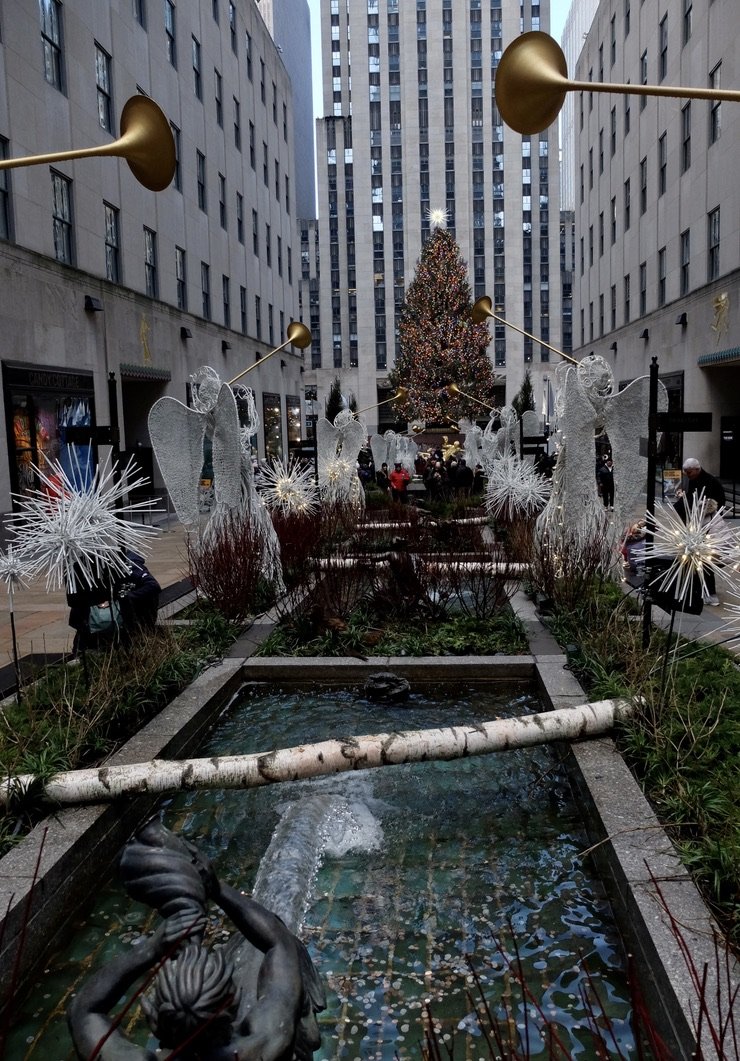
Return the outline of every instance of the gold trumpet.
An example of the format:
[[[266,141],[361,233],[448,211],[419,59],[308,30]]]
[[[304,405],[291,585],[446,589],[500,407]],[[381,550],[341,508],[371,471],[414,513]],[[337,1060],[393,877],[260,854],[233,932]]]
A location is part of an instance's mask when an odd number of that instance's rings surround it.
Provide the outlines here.
[[[290,322],[286,331],[287,337],[286,341],[271,351],[263,357],[249,366],[230,380],[228,382],[230,386],[246,374],[262,364],[269,358],[291,344],[302,350],[307,348],[310,344],[312,340],[311,331],[301,322]]]
[[[395,394],[389,398],[368,407],[356,411],[354,415],[358,416],[362,413],[369,411],[391,402],[404,400],[405,401],[408,396],[408,388],[403,386],[399,386]]]
[[[96,147],[1,160],[0,170],[99,156],[115,156],[124,158],[138,181],[149,190],[162,192],[171,182],[175,173],[176,157],[174,140],[168,120],[157,104],[145,95],[135,95],[126,102],[121,112],[119,140]]]
[[[496,104],[505,123],[522,135],[536,134],[547,128],[557,117],[563,105],[567,91],[581,91],[740,102],[740,91],[700,88],[575,81],[568,78],[567,64],[562,50],[552,37],[542,31],[530,31],[516,38],[504,51],[496,71],[495,88]]]
[[[489,317],[527,337],[574,364],[578,364],[578,360],[525,330],[512,323],[493,311],[490,297],[485,295],[477,299],[471,310],[471,315],[475,323],[480,323]]]
[[[482,406],[490,411],[493,411],[495,407],[491,406],[477,398],[461,390],[455,382],[447,385],[445,389],[450,396],[455,396],[459,395],[472,401]]]

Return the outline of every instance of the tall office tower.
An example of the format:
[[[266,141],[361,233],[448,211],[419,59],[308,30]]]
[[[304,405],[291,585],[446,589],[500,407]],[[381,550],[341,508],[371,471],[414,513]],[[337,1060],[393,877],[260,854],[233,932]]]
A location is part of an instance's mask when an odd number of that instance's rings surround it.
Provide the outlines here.
[[[405,294],[430,227],[430,211],[442,210],[468,264],[473,297],[486,293],[504,318],[558,347],[560,341],[559,208],[557,126],[537,136],[522,137],[503,125],[493,99],[495,70],[505,45],[525,30],[548,28],[550,6],[501,0],[322,0],[323,116],[317,124],[321,345],[312,358],[320,401],[337,375],[344,391],[354,393],[360,407],[372,406],[389,394],[387,375],[397,354],[397,326]],[[552,369],[549,351],[504,325],[492,323],[490,352],[501,386],[501,398],[512,399],[530,367],[539,410]],[[389,421],[391,406],[366,414],[369,430]]]
[[[697,455],[711,471],[729,479],[740,480],[740,323],[736,309],[740,295],[740,182],[740,107],[739,103],[583,92],[575,96],[576,226],[576,264],[573,288],[573,344],[577,357],[595,351],[613,364],[618,386],[648,372],[654,354],[673,409],[712,414],[711,430],[664,435],[660,448],[665,464],[680,466],[682,455]],[[577,80],[720,89],[738,87],[738,6],[734,0],[666,5],[655,0],[601,0],[573,75]]]
[[[566,211],[573,211],[576,202],[574,153],[576,144],[574,132],[575,112],[576,102],[573,93],[568,93],[560,115],[561,155],[561,208]],[[599,0],[572,0],[563,31],[561,43],[570,77],[573,77],[580,55],[597,9]]]

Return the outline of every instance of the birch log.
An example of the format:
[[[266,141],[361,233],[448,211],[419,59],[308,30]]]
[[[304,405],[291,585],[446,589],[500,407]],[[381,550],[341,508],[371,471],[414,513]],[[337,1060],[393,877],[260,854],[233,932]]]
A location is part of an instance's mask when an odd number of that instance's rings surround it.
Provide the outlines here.
[[[564,740],[573,740],[600,735],[631,713],[632,706],[623,700],[606,700],[548,712],[470,725],[345,737],[296,747],[246,755],[224,756],[176,761],[155,760],[137,764],[93,768],[60,773],[49,779],[43,793],[49,801],[60,804],[76,804],[108,801],[127,794],[158,794],[205,789],[248,788],[350,771],[436,760],[451,760]],[[7,803],[10,794],[30,785],[36,778],[29,774],[4,780],[0,789],[0,805]]]

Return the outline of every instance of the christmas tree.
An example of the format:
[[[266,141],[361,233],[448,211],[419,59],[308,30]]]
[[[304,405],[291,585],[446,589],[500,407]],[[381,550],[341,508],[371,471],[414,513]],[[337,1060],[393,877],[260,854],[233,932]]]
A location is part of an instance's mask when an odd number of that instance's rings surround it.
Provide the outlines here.
[[[520,419],[525,411],[535,409],[534,397],[531,379],[530,369],[527,369],[524,376],[520,389],[516,396],[512,399],[511,404]]]
[[[344,401],[341,390],[341,383],[340,379],[337,375],[330,386],[325,405],[325,418],[332,423],[337,414],[344,408]]]
[[[423,248],[414,279],[408,288],[399,326],[400,354],[389,377],[393,386],[408,387],[408,397],[395,405],[397,412],[408,420],[416,418],[431,422],[467,417],[474,420],[485,414],[480,404],[458,394],[450,395],[445,388],[451,383],[486,405],[493,405],[494,372],[485,350],[491,339],[486,323],[474,323],[471,314],[471,293],[466,264],[452,235],[443,227],[436,227]]]

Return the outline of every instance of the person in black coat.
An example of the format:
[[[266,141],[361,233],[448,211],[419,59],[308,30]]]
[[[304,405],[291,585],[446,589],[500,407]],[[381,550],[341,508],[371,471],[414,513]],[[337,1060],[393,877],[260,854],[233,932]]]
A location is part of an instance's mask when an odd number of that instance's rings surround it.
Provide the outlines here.
[[[73,645],[73,655],[90,648],[101,647],[119,640],[127,644],[138,629],[155,629],[161,586],[147,568],[143,557],[129,549],[126,555],[129,566],[128,573],[124,576],[118,574],[91,587],[80,588],[76,592],[67,594],[67,602],[70,607],[69,624],[76,632]],[[91,620],[91,609],[112,605],[117,606],[117,616],[107,629],[96,629]]]
[[[706,503],[705,518],[709,518],[716,510],[726,507],[726,497],[724,489],[719,479],[704,470],[697,458],[689,457],[683,461],[683,471],[687,481],[686,490],[677,491],[678,499],[674,506],[681,519],[686,523],[687,507],[697,503],[698,499],[702,496]],[[716,580],[713,572],[705,567],[704,576],[706,590],[704,597],[705,601],[712,606],[718,606],[720,602],[716,593]]]

